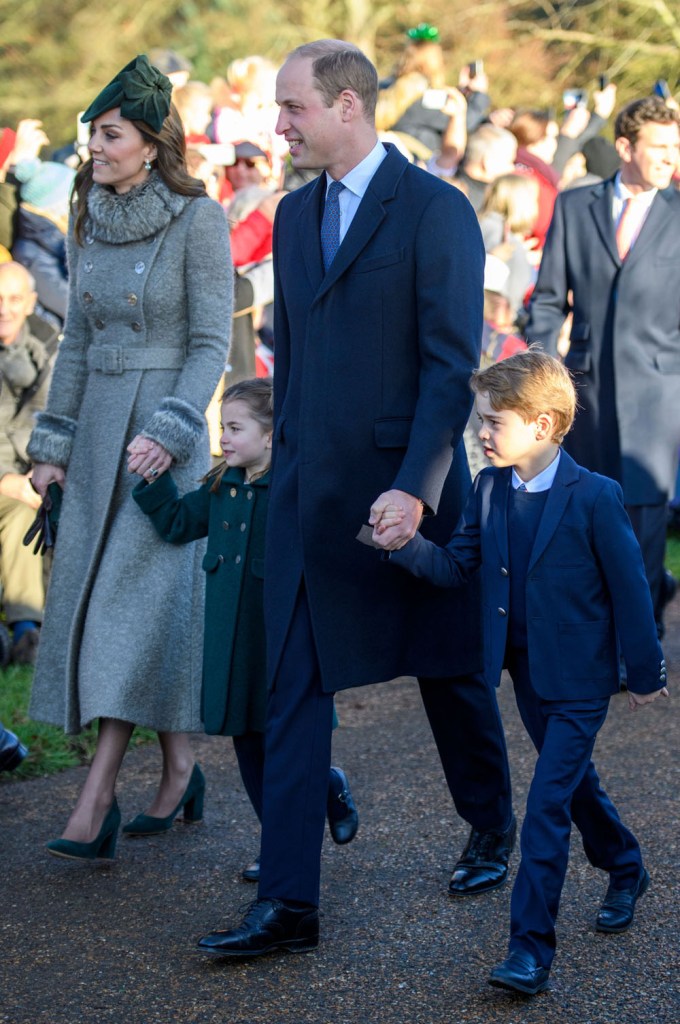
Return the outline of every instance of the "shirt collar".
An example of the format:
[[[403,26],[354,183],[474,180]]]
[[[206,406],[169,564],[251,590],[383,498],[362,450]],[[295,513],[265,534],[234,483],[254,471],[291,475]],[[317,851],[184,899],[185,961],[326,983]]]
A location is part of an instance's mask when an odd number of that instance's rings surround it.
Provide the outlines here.
[[[378,140],[375,146],[363,160],[353,168],[340,180],[346,188],[360,198],[364,195],[371,180],[383,160],[387,156],[387,151],[382,143]],[[327,192],[333,179],[326,173],[326,180]]]
[[[533,493],[548,490],[553,484],[561,456],[561,450],[558,450],[557,455],[549,465],[535,477],[528,481],[522,481],[513,467],[512,472],[512,485],[515,490],[523,483],[528,493]]]
[[[657,193],[658,189],[652,188],[639,193],[633,194],[621,180],[621,173],[617,172],[614,183],[615,195],[622,203],[629,199],[633,199],[642,206],[650,207]]]

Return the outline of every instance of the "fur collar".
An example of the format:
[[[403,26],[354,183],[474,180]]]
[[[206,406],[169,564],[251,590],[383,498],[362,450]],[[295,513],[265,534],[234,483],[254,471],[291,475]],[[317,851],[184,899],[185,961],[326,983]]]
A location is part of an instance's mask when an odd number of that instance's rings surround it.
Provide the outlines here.
[[[112,244],[121,244],[146,239],[163,229],[182,212],[192,197],[181,195],[170,190],[157,173],[152,173],[142,184],[121,195],[116,194],[112,189],[94,183],[88,195],[88,213],[86,234],[100,241]]]

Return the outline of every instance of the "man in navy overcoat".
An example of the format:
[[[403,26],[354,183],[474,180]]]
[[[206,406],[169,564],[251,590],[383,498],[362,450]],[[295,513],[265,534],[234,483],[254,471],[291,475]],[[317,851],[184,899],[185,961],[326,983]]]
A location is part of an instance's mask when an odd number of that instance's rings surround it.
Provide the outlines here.
[[[458,596],[390,571],[356,537],[372,506],[380,510],[395,501],[407,511],[402,523],[391,527],[395,542],[407,542],[425,515],[423,533],[444,543],[459,515],[471,481],[461,440],[472,402],[467,381],[478,362],[481,332],[484,252],[474,212],[461,192],[413,166],[394,148],[378,143],[373,120],[378,77],[360,50],[340,41],[326,40],[299,48],[287,60],[277,78],[278,132],[286,138],[294,167],[324,168],[326,173],[281,201],[275,226],[275,432],[265,574],[269,670],[272,686],[268,715],[259,897],[238,929],[211,933],[198,943],[203,950],[234,956],[256,955],[278,948],[303,951],[317,945],[320,866],[331,742],[332,696],[336,690],[416,675],[457,811],[472,825],[470,840],[450,882],[453,896],[481,892],[504,883],[515,831],[505,745],[494,692],[481,675],[482,655],[478,586]]]
[[[622,485],[627,509],[642,551],[659,631],[663,632],[662,611],[673,590],[664,571],[667,504],[674,490],[680,441],[680,195],[670,181],[680,158],[680,115],[654,96],[631,103],[619,113],[615,124],[616,146],[623,165],[615,177],[595,186],[569,190],[558,197],[542,260],[525,334],[556,355],[559,331],[571,305],[573,312],[570,346],[565,363],[575,373],[581,407],[565,446],[580,465],[611,477]],[[620,236],[630,212],[636,220],[624,241]]]

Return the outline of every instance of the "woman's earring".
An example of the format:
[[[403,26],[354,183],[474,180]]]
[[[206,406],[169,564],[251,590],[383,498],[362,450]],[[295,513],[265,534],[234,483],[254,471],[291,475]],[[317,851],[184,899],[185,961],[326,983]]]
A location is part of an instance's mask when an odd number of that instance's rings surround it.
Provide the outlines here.
[[[150,161],[150,160],[147,159],[144,164],[144,168],[146,171],[150,171],[152,169],[152,165]]]

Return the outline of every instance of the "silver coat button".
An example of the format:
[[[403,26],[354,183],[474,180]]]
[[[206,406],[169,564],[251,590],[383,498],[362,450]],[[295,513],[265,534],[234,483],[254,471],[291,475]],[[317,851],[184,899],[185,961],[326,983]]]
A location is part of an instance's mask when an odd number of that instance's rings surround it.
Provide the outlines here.
[[[129,305],[134,306],[138,303],[138,299],[137,295],[133,293],[129,293],[126,297]]]
[[[498,609],[499,616],[500,615],[503,617],[507,616],[507,612],[504,608],[500,607]]]
[[[230,490],[230,496],[232,497],[236,497],[237,493],[237,489],[236,487],[232,487]]]
[[[243,557],[240,555],[236,555],[235,558],[235,564],[239,565]]]
[[[138,261],[135,265],[134,269],[136,274],[142,274],[145,269],[145,263],[142,261]]]
[[[508,570],[504,567],[502,567],[500,571],[502,575],[506,577],[509,575]]]
[[[222,527],[224,530],[228,530],[230,528],[230,524],[226,521],[223,521],[222,526]]]
[[[240,528],[241,532],[245,532],[246,528],[247,528],[246,523],[241,523]]]
[[[246,495],[247,499],[250,500],[251,500],[253,496],[253,492],[252,491],[248,491]]]
[[[93,269],[93,265],[92,261],[88,260],[83,264],[83,269],[85,273],[91,273]]]

